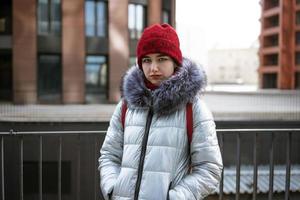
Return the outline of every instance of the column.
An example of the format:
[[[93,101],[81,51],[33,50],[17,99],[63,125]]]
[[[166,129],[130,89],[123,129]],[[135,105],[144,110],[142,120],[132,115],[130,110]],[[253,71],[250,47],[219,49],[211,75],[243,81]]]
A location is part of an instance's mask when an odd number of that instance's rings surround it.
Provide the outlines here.
[[[148,1],[148,10],[147,8],[148,16],[148,25],[151,25],[157,23],[161,23],[161,16],[162,4],[161,0],[150,0],[152,1]]]
[[[62,80],[63,84],[62,89],[63,87],[63,103],[69,104],[72,103],[84,103],[85,99],[85,38],[84,15],[84,0],[61,0],[62,6],[62,56],[63,78]]]
[[[293,11],[294,13],[293,6],[294,1],[284,1],[284,0],[280,2],[281,12],[282,32],[282,34],[280,34],[280,40],[281,44],[280,55],[279,62],[280,60],[280,68],[278,80],[279,80],[278,84],[278,88],[281,89],[294,89],[294,83],[293,79],[294,73],[294,65],[295,63],[293,57],[293,53],[295,52],[294,45],[294,38],[295,36],[293,28],[294,21],[293,16]]]
[[[109,26],[109,102],[115,102],[119,101],[120,97],[120,81],[122,76],[128,68],[129,64],[129,45],[128,24],[128,0],[108,0],[109,20],[108,19]]]
[[[37,102],[37,38],[36,34],[37,30],[36,23],[37,23],[36,18],[37,13],[36,12],[36,0],[13,0],[13,15],[12,20],[13,26],[12,35],[13,41],[12,45],[13,59],[13,99],[14,103],[19,104],[33,104]]]

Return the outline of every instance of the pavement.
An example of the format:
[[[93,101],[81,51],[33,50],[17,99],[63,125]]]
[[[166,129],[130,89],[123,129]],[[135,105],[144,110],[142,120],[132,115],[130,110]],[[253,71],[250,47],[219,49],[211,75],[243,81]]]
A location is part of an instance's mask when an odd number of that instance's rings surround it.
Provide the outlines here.
[[[300,121],[300,90],[276,90],[248,91],[222,91],[208,90],[202,97],[214,115],[215,120],[220,121],[235,120],[239,121],[243,120],[247,121],[252,120],[265,120],[294,121]],[[15,105],[8,103],[0,103],[0,122],[108,122],[115,108],[116,104],[100,104],[78,105]]]

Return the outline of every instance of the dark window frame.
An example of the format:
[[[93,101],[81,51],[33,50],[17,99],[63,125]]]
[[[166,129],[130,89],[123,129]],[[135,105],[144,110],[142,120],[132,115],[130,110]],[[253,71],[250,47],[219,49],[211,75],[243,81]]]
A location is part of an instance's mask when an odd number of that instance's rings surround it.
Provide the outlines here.
[[[4,25],[4,31],[0,31],[0,35],[11,35],[12,33],[12,12],[13,4],[12,0],[10,1],[9,0],[2,2],[2,5],[0,7],[0,20],[3,20]],[[2,13],[2,8],[5,11],[3,12]],[[2,23],[1,21],[0,23]],[[5,4],[6,3],[8,4]]]
[[[40,24],[39,26],[40,21],[39,16],[39,12],[43,12],[39,10],[40,8],[40,4],[39,0],[37,0],[37,34],[40,35],[61,35],[62,31],[62,12],[61,1],[63,0],[58,0],[60,7],[59,5],[60,10],[59,14],[59,29],[56,33],[52,25],[52,22],[55,22],[55,20],[51,20],[55,18],[52,11],[52,7],[51,6],[53,1],[58,1],[56,0],[46,0],[47,2],[47,13],[48,11],[47,20],[47,31],[45,32],[41,32],[40,29]]]
[[[271,89],[278,88],[278,82],[277,84],[278,75],[275,73],[266,73],[265,75],[264,73],[262,78],[263,84],[263,88],[266,89]]]
[[[295,75],[295,89],[300,89],[300,72],[296,72]]]
[[[297,26],[300,25],[300,11],[296,11],[295,14],[295,23]]]
[[[13,99],[13,77],[12,54],[10,53],[1,53],[0,56],[1,59],[0,64],[0,101],[4,100],[5,101],[12,101]]]
[[[37,73],[37,91],[38,101],[41,103],[60,103],[62,102],[63,80],[63,75],[62,60],[62,56],[61,54],[51,53],[38,53],[37,64],[38,62]],[[59,70],[57,76],[59,78],[58,87],[56,90],[51,91],[43,90],[42,86],[40,85],[43,84],[39,81],[42,81],[41,71],[40,70],[42,69],[41,58],[43,56],[55,56],[58,58],[60,67],[59,66]],[[50,96],[52,97],[48,98],[50,94]],[[53,92],[53,94],[50,93]]]
[[[300,52],[298,51],[296,51],[295,54],[295,60],[294,63],[295,61],[295,66],[300,66]]]
[[[295,34],[295,44],[296,46],[300,45],[300,32],[298,31],[296,31]]]

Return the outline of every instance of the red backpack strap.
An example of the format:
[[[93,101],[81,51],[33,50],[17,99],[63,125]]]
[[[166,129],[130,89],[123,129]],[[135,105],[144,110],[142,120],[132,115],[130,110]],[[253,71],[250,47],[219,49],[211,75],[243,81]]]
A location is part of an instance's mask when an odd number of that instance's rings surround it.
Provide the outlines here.
[[[122,103],[121,114],[121,121],[123,129],[124,129],[125,121],[125,117],[127,109],[127,104],[125,100],[124,99]]]
[[[186,108],[186,118],[187,132],[189,144],[190,144],[192,140],[193,130],[193,116],[192,103],[187,103]]]

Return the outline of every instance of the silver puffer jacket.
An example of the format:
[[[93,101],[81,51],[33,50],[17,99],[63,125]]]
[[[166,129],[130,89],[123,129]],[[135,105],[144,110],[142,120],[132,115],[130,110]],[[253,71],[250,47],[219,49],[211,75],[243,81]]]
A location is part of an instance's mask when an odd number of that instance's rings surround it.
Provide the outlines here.
[[[122,88],[123,98],[127,103],[128,107],[126,114],[124,131],[121,122],[121,114],[122,100],[117,106],[110,122],[106,137],[100,152],[99,165],[102,192],[105,199],[132,200],[194,200],[202,199],[209,194],[215,191],[219,183],[222,169],[222,160],[215,129],[215,124],[211,113],[198,94],[204,88],[206,81],[204,72],[188,59],[184,59],[183,65],[176,74],[161,84],[159,88],[153,91],[148,90],[144,83],[143,72],[136,67],[132,67],[124,77]],[[188,142],[186,123],[186,105],[189,101],[193,103],[193,135],[191,143]],[[190,173],[188,167],[192,168]]]

